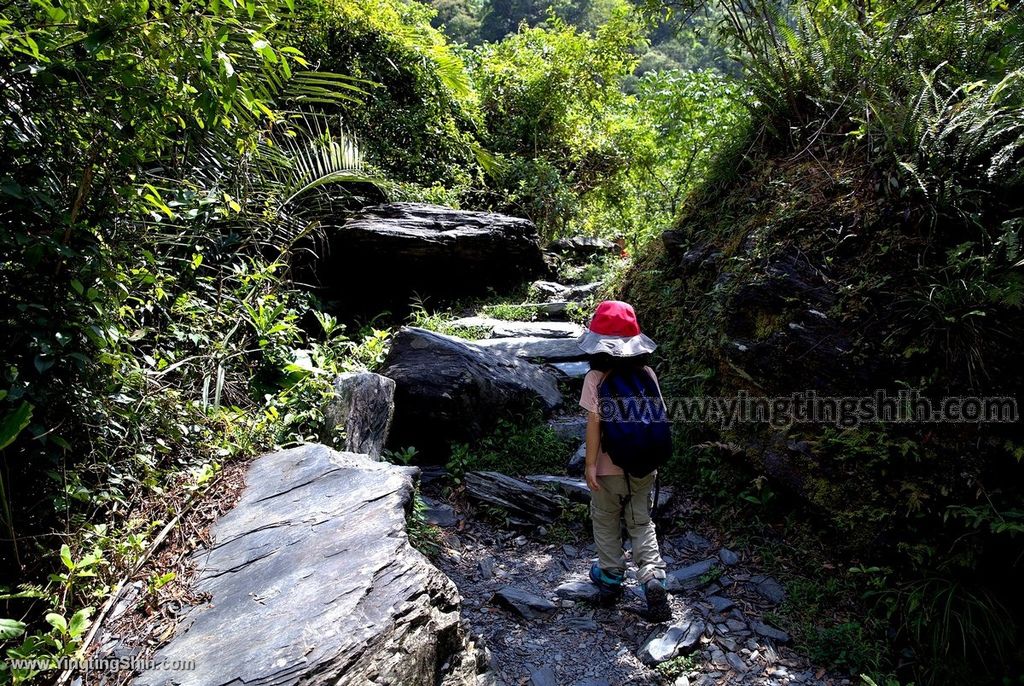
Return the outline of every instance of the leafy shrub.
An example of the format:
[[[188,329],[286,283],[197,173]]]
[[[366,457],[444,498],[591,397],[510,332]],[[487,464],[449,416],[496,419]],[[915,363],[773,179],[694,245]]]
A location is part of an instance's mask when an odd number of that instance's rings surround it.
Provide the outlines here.
[[[309,64],[293,43],[309,16],[285,3],[43,3],[0,9],[0,96],[5,168],[0,173],[0,287],[4,294],[0,330],[6,353],[0,392],[0,445],[3,463],[4,576],[21,582],[2,589],[6,615],[26,618],[25,623],[3,623],[6,654],[50,660],[77,651],[92,608],[148,544],[148,523],[123,520],[147,495],[199,491],[224,462],[279,444],[316,437],[332,373],[380,357],[380,336],[358,346],[286,278],[292,250],[352,181],[368,181],[352,138],[299,109],[314,101],[334,108],[366,92],[350,77],[308,70]],[[3,672],[1,680],[31,676]]]
[[[559,437],[543,420],[538,411],[520,418],[499,420],[495,430],[472,446],[463,444],[453,446],[447,470],[459,482],[466,471],[491,470],[513,475],[548,474],[562,472],[571,452],[569,442]]]
[[[571,232],[581,211],[580,200],[599,188],[611,195],[613,186],[626,193],[622,178],[647,133],[642,124],[626,114],[627,99],[619,85],[635,64],[631,49],[640,39],[641,24],[624,8],[617,9],[608,22],[590,34],[574,29],[556,17],[542,27],[526,28],[499,43],[481,46],[476,52],[473,73],[478,86],[484,130],[482,142],[499,161],[490,178],[497,196],[494,206],[534,219],[546,238]]]
[[[427,506],[417,488],[413,495],[412,507],[407,517],[407,528],[410,544],[427,557],[434,557],[439,554],[441,547],[442,531],[436,526],[426,522],[426,512]]]
[[[430,26],[431,12],[425,5],[394,0],[330,0],[315,4],[314,17],[304,29],[303,51],[323,69],[358,77],[366,93],[357,101],[336,106],[346,122],[369,148],[369,161],[391,179],[416,183],[428,187],[465,187],[471,183],[476,163],[473,151],[476,120],[473,88],[461,56],[447,44],[442,34]]]

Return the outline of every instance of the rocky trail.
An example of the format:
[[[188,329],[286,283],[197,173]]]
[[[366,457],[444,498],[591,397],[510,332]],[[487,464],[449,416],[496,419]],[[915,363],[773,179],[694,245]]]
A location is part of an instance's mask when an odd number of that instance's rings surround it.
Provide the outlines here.
[[[763,615],[782,603],[785,594],[778,582],[746,564],[742,554],[717,545],[693,531],[667,537],[661,544],[670,573],[671,602],[675,619],[672,624],[651,625],[638,616],[645,605],[634,575],[627,572],[626,592],[614,608],[601,607],[586,576],[594,557],[593,547],[584,536],[554,542],[545,526],[524,534],[442,507],[434,520],[447,525],[437,564],[457,585],[462,596],[462,617],[487,649],[495,676],[508,685],[565,686],[643,684],[783,686],[789,684],[836,686],[850,683],[849,676],[826,673],[789,648],[787,634],[765,622]]]
[[[792,650],[787,632],[772,624],[772,611],[785,601],[784,589],[742,550],[730,550],[718,534],[695,518],[685,495],[663,487],[659,507],[663,557],[668,565],[673,623],[649,624],[641,614],[646,602],[629,571],[624,595],[614,607],[601,606],[587,574],[595,557],[588,522],[589,491],[582,480],[584,419],[575,403],[588,365],[573,341],[583,329],[568,316],[601,285],[565,279],[568,283],[534,282],[528,303],[514,306],[530,313],[530,321],[511,321],[480,312],[446,321],[445,333],[407,326],[396,333],[381,373],[347,373],[336,377],[334,400],[325,410],[328,426],[345,427],[344,453],[315,443],[264,455],[245,467],[237,501],[179,552],[174,604],[143,602],[147,568],[120,598],[97,639],[95,657],[180,663],[199,658],[190,672],[150,668],[131,680],[118,673],[81,683],[204,686],[235,683],[376,686],[616,686],[625,685],[846,686],[850,677],[826,672]],[[477,440],[493,428],[493,420],[538,407],[567,452],[556,473],[519,475],[522,464],[448,473],[443,466],[412,468],[382,461],[386,445],[448,451],[455,442]],[[560,247],[588,260],[597,251],[614,252],[614,243],[579,238]],[[420,209],[408,233],[419,235],[459,223],[447,212],[437,229],[423,228],[433,214]],[[375,214],[372,228],[396,237],[389,211]],[[406,223],[410,210],[403,206],[394,221]],[[418,480],[422,507],[413,505]],[[429,560],[409,543],[429,552]]]

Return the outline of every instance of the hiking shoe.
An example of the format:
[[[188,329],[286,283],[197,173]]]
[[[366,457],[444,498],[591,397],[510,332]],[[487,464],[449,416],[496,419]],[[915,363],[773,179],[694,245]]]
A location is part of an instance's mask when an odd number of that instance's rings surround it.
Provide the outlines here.
[[[673,617],[671,609],[668,602],[668,596],[664,580],[653,578],[644,583],[644,592],[648,607],[646,615],[646,618],[653,623],[658,623],[671,621]]]
[[[590,570],[590,578],[599,591],[599,602],[603,605],[609,605],[613,604],[621,597],[622,589],[623,576],[611,574],[603,570],[595,563]]]

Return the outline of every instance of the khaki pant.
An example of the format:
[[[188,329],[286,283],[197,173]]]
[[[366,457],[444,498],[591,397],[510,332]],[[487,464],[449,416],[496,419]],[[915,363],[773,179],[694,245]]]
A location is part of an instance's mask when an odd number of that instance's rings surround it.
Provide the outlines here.
[[[621,524],[623,518],[632,543],[632,556],[639,570],[638,579],[642,584],[652,578],[665,579],[665,564],[661,557],[651,513],[655,473],[641,478],[621,476],[599,476],[600,491],[591,493],[591,512],[595,544],[601,569],[612,574],[621,575],[625,570]]]

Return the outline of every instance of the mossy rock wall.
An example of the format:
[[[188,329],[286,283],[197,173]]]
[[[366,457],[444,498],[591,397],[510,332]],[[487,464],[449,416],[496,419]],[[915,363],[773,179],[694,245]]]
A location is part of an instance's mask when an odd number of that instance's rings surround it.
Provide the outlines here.
[[[878,390],[918,389],[924,397],[1015,395],[1022,386],[1020,342],[1024,337],[1019,272],[998,268],[997,249],[984,229],[927,212],[912,194],[892,188],[862,160],[759,160],[728,187],[694,200],[678,225],[637,260],[619,296],[635,305],[642,324],[661,345],[658,356],[667,396],[785,396],[810,390],[821,396],[871,396]],[[884,551],[889,562],[924,565],[955,559],[960,568],[974,568],[979,556],[995,556],[1013,568],[1022,537],[1008,539],[1013,551],[998,543],[983,513],[980,526],[967,512],[1013,512],[1022,509],[1020,460],[1024,444],[1019,421],[1013,424],[928,423],[900,424],[867,423],[850,428],[818,423],[741,423],[727,428],[714,423],[680,425],[675,477],[693,485],[718,483],[719,494],[763,476],[780,497],[773,500],[781,515],[799,511],[836,538],[837,549],[855,558],[879,558]],[[998,225],[1004,218],[996,207],[980,224]]]

